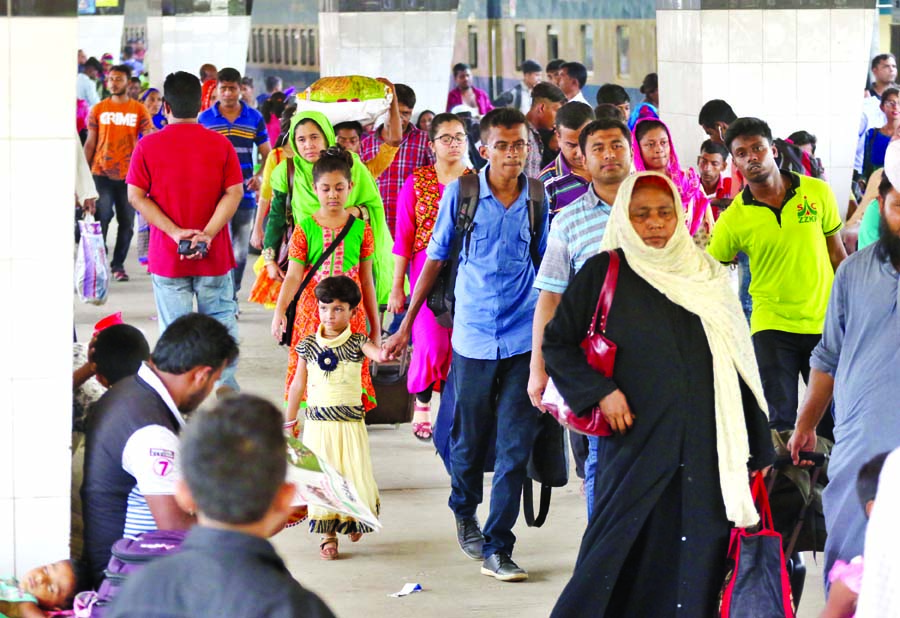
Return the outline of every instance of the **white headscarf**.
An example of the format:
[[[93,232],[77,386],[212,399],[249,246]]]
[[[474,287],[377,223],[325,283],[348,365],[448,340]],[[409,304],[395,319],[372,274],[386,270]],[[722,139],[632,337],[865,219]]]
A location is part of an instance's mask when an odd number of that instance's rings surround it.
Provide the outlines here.
[[[674,233],[664,248],[655,248],[645,244],[630,222],[629,208],[635,185],[640,179],[653,176],[663,180],[670,189],[675,206],[681,205],[678,190],[667,176],[654,172],[640,172],[625,179],[621,185],[612,209],[601,246],[602,250],[623,249],[629,265],[637,274],[669,299],[700,318],[712,353],[718,459],[721,489],[728,519],[740,528],[755,525],[759,519],[750,491],[747,469],[750,451],[738,374],[753,393],[762,411],[767,410],[748,326],[737,297],[731,287],[726,269],[706,253],[697,248],[685,227],[683,208],[675,207],[677,222]]]

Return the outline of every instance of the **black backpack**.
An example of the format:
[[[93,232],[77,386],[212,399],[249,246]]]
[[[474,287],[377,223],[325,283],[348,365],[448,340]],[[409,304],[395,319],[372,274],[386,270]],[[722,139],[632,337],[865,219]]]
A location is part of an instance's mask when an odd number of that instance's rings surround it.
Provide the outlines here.
[[[432,288],[427,297],[426,305],[433,313],[438,323],[447,328],[452,328],[455,309],[455,288],[458,270],[463,244],[468,252],[480,190],[479,176],[475,174],[468,174],[459,177],[459,203],[455,226],[455,235],[448,258],[444,263]],[[539,246],[543,231],[541,223],[543,219],[544,187],[538,179],[528,178],[528,192],[527,203],[530,229],[531,233],[530,252],[535,271],[537,271],[541,261]]]
[[[801,175],[808,176],[815,178],[822,178],[824,171],[821,161],[817,158],[811,156],[796,145],[783,139],[776,138],[773,143],[777,150],[776,163],[780,169],[797,173]]]

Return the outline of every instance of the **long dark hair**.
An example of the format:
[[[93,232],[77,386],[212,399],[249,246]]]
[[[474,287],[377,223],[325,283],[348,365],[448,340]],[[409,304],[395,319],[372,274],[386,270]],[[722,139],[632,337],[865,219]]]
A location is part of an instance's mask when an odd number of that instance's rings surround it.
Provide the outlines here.
[[[264,119],[267,124],[273,114],[276,118],[280,118],[285,108],[286,96],[283,92],[278,91],[269,96],[262,105],[260,111]]]

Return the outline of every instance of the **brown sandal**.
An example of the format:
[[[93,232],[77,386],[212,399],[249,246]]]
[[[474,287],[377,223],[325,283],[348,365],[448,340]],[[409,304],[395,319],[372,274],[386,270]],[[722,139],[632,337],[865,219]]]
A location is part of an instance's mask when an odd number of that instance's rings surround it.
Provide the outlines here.
[[[338,542],[337,537],[323,537],[320,543],[320,558],[327,560],[334,560],[338,558]]]
[[[356,532],[348,535],[349,538],[351,542],[355,543],[359,541],[363,536],[363,532]]]

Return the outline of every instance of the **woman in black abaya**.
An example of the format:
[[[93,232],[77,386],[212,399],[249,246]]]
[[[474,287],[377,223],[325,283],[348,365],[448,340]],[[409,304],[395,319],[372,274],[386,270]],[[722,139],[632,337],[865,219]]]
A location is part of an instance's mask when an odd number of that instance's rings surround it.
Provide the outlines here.
[[[610,260],[605,252],[589,260],[573,280],[545,333],[543,348],[548,373],[572,409],[587,411],[598,403],[615,433],[599,441],[594,507],[571,579],[554,608],[552,617],[703,617],[715,615],[724,573],[730,527],[753,525],[759,520],[749,492],[748,471],[765,468],[774,457],[759,376],[748,329],[724,268],[695,246],[687,231],[677,189],[665,176],[647,171],[625,179],[613,207],[603,245],[621,256],[618,282],[605,335],[619,347],[611,380],[589,368],[580,346],[589,327]]]

